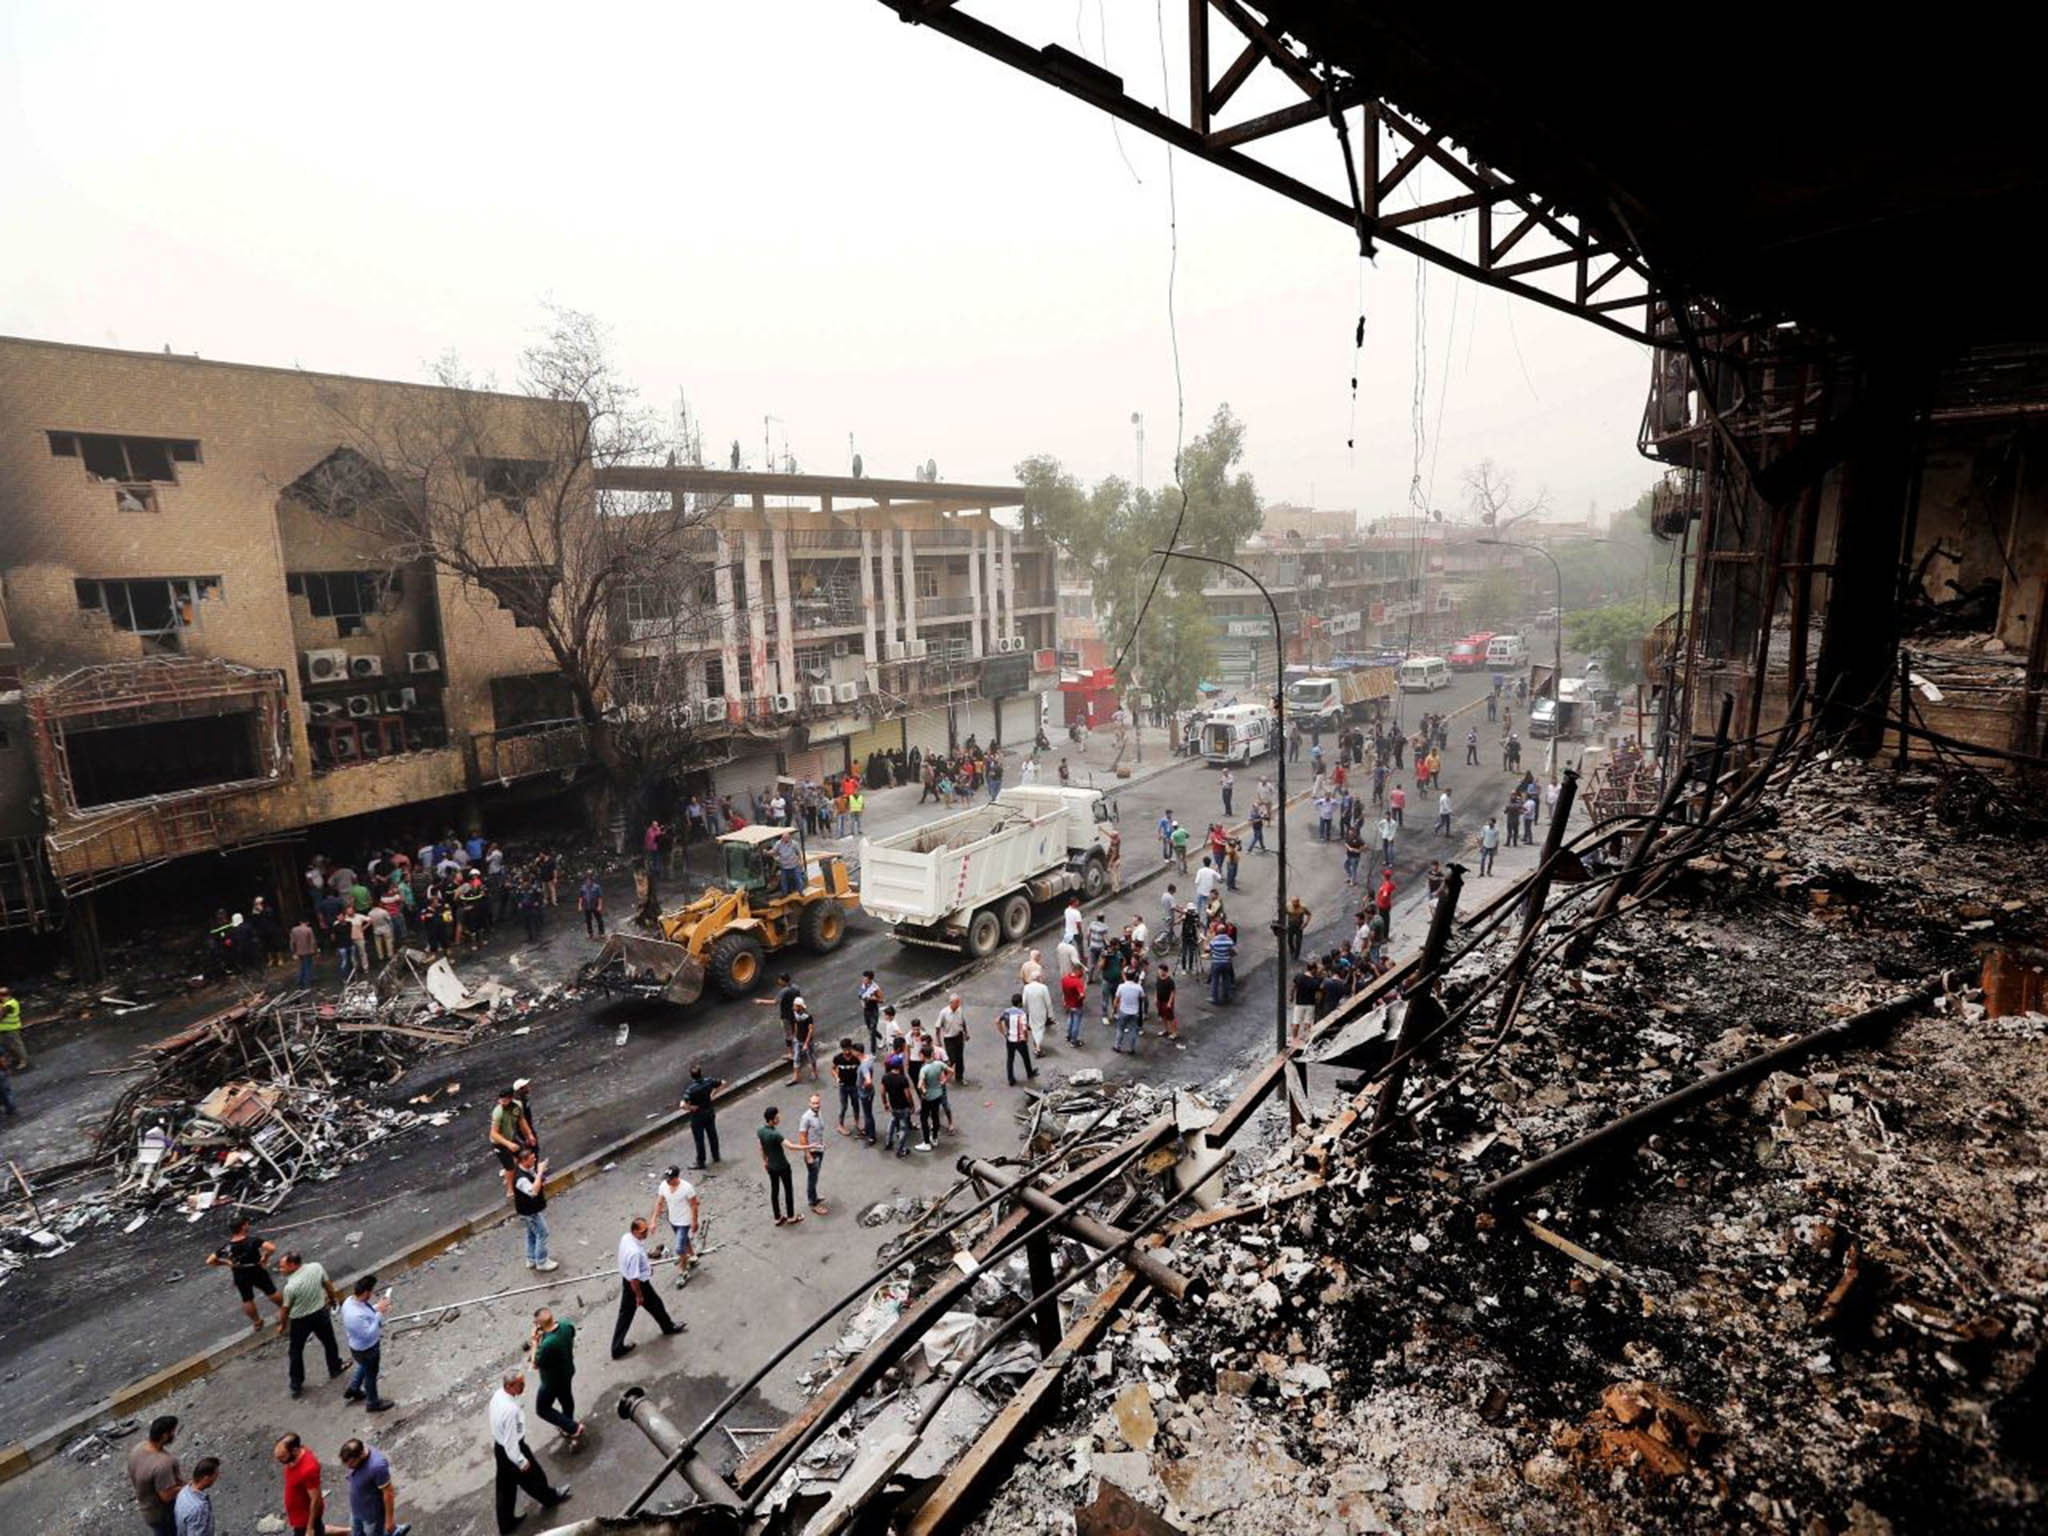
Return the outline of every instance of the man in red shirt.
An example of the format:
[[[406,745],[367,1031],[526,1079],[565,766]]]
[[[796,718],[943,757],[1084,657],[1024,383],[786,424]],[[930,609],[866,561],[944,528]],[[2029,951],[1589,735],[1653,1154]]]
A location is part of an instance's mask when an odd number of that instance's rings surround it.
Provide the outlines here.
[[[320,1464],[309,1448],[305,1447],[297,1434],[289,1433],[276,1442],[273,1454],[283,1469],[284,1518],[293,1536],[347,1536],[346,1527],[329,1527],[324,1520],[325,1507]]]
[[[1069,1044],[1079,1046],[1082,1042],[1082,1030],[1087,998],[1087,981],[1078,970],[1069,970],[1060,978],[1061,998],[1067,1014],[1066,1038]]]
[[[1390,915],[1395,892],[1394,876],[1391,869],[1385,869],[1383,873],[1383,879],[1376,893],[1375,902],[1377,909],[1380,913]]]

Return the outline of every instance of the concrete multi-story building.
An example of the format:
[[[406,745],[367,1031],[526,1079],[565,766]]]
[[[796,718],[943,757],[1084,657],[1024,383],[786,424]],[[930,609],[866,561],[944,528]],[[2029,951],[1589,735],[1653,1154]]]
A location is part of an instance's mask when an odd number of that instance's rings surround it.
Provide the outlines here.
[[[1271,593],[1279,612],[1286,662],[1325,662],[1334,657],[1405,645],[1411,632],[1422,632],[1417,616],[1425,614],[1425,550],[1412,540],[1359,534],[1352,513],[1283,508],[1279,528],[1264,525],[1236,556]],[[1232,571],[1212,571],[1202,589],[1218,624],[1216,670],[1220,682],[1259,682],[1272,676],[1273,658],[1272,617],[1259,590]],[[1326,531],[1302,533],[1302,527]]]
[[[0,345],[0,775],[0,930],[69,931],[81,966],[98,965],[100,927],[175,910],[194,925],[263,891],[291,909],[305,851],[353,856],[369,843],[481,822],[495,805],[559,794],[592,767],[591,739],[539,634],[495,596],[552,573],[509,569],[491,590],[396,550],[327,495],[336,467],[376,446],[362,434],[452,404],[432,387],[18,339]],[[874,752],[1028,733],[1038,717],[1031,691],[1054,686],[1056,602],[1050,552],[999,523],[994,511],[1021,503],[1020,489],[652,468],[613,472],[704,511],[696,592],[616,591],[612,630],[620,707],[663,632],[662,708],[684,707],[692,784],[733,788],[865,762]],[[481,504],[516,504],[537,442],[563,439],[562,402],[462,391],[458,403],[476,448],[459,467]],[[700,605],[711,621],[690,646],[652,616]]]
[[[1052,546],[999,520],[995,513],[1022,505],[1022,487],[665,467],[633,467],[600,472],[604,487],[685,499],[708,570],[694,597],[700,611],[679,623],[662,593],[625,594],[619,688],[622,699],[658,692],[689,705],[699,741],[694,779],[723,794],[757,789],[782,775],[805,779],[867,765],[877,753],[946,751],[972,737],[980,743],[1028,741],[1038,726],[1041,696],[1057,685],[1058,610]]]

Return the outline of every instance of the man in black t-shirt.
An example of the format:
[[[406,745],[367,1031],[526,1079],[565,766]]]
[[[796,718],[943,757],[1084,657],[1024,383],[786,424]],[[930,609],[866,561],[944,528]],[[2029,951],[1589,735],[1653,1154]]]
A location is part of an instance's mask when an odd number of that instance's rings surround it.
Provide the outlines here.
[[[839,1100],[838,1127],[841,1134],[857,1134],[861,1129],[862,1117],[858,1094],[858,1083],[863,1053],[851,1038],[843,1038],[839,1050],[832,1059]],[[846,1120],[850,1111],[853,1119],[853,1130],[849,1131]]]
[[[693,1168],[700,1171],[710,1162],[721,1161],[714,1104],[714,1094],[724,1084],[724,1080],[707,1077],[701,1065],[693,1065],[689,1082],[684,1091],[680,1107],[690,1111],[690,1126],[695,1144],[696,1158]]]
[[[891,1115],[891,1124],[884,1143],[884,1150],[894,1147],[897,1157],[907,1156],[911,1147],[910,1141],[914,1100],[911,1083],[902,1055],[891,1055],[882,1079],[882,1090],[884,1105]]]
[[[232,1222],[228,1241],[205,1259],[208,1267],[228,1267],[245,1315],[250,1319],[252,1330],[260,1332],[264,1327],[255,1298],[257,1289],[266,1293],[278,1307],[281,1320],[285,1308],[267,1266],[269,1257],[275,1250],[275,1245],[253,1236],[248,1217],[238,1217]]]
[[[1312,960],[1295,978],[1292,984],[1289,1043],[1298,1045],[1306,1041],[1317,1016],[1322,981],[1319,964]]]

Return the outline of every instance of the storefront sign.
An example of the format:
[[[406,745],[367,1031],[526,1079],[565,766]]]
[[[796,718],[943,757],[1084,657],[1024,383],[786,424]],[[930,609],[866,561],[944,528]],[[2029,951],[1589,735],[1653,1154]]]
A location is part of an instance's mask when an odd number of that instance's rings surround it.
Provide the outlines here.
[[[1362,625],[1362,615],[1358,610],[1334,615],[1325,621],[1324,629],[1326,634],[1334,636],[1359,632]]]
[[[1233,637],[1265,638],[1272,633],[1272,623],[1269,617],[1230,619],[1226,621],[1226,636]]]
[[[979,692],[982,698],[996,698],[1026,691],[1031,675],[1032,659],[1028,654],[1012,653],[985,658],[982,663]]]

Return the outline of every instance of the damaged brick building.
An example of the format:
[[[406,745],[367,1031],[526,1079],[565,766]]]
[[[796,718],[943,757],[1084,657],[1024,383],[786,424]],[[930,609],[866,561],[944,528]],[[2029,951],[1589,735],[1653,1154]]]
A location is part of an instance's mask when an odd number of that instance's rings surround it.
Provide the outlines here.
[[[309,830],[394,814],[452,824],[470,796],[505,792],[583,761],[582,733],[543,707],[551,666],[543,647],[489,594],[459,585],[424,561],[394,563],[374,538],[317,506],[318,469],[349,449],[349,422],[426,393],[421,387],[155,354],[0,339],[0,550],[10,671],[0,750],[0,922],[17,931],[68,931],[75,963],[88,975],[100,964],[99,905],[113,900],[127,916],[174,897],[190,924],[260,888],[294,899],[298,856]],[[487,397],[516,441],[521,418],[562,407],[511,395]],[[238,854],[234,884],[223,881],[220,854]]]

